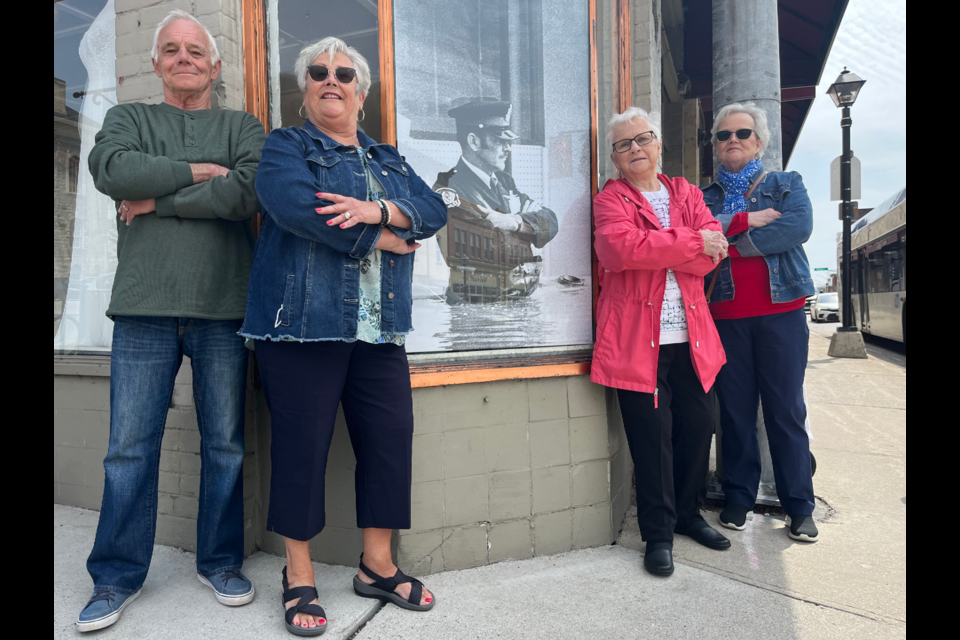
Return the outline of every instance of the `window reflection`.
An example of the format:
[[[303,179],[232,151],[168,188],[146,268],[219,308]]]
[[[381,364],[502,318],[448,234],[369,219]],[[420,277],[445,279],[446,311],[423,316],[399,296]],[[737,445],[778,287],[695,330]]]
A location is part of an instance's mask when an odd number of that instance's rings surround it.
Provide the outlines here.
[[[116,264],[116,214],[111,199],[95,190],[87,165],[88,156],[107,110],[116,104],[115,0],[63,0],[54,3],[54,350],[61,353],[104,352],[110,349],[113,323],[104,316],[109,301]]]
[[[293,71],[295,62],[302,48],[330,36],[336,36],[358,50],[366,59],[371,69],[372,85],[364,104],[365,117],[359,128],[376,141],[382,141],[380,103],[380,82],[378,16],[378,3],[374,0],[270,0],[268,7],[269,35],[271,127],[301,126],[304,122],[298,112],[302,104],[302,95]]]

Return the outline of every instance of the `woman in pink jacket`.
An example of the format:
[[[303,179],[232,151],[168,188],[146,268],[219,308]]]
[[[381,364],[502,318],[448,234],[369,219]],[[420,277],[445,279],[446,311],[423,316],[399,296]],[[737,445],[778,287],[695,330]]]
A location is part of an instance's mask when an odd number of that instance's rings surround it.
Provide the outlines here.
[[[646,545],[644,565],[652,574],[667,576],[673,573],[673,535],[679,532],[712,549],[728,549],[731,543],[700,516],[714,423],[714,380],[726,359],[704,295],[704,279],[727,254],[727,243],[720,225],[705,206],[700,190],[682,178],[670,178],[657,172],[662,147],[659,114],[632,107],[609,121],[605,140],[612,151],[611,158],[622,178],[608,182],[594,202],[595,245],[600,265],[600,291],[597,334],[591,380],[617,389],[624,425],[635,468],[639,526]]]

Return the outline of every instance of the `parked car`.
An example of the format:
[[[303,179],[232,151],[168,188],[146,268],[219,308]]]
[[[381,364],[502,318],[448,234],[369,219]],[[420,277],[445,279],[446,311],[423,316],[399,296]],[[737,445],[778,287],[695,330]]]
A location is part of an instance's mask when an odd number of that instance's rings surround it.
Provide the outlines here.
[[[813,322],[839,322],[839,305],[838,294],[834,292],[818,294],[810,307],[810,317]]]
[[[804,311],[809,312],[811,306],[813,302],[816,298],[818,294],[815,294],[810,296],[805,299],[804,310]]]

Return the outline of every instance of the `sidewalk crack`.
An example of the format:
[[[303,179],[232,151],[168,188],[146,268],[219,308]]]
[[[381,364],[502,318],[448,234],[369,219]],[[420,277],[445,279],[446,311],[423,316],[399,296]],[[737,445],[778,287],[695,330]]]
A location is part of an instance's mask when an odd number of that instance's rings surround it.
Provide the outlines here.
[[[799,593],[757,581],[752,580],[731,572],[695,561],[676,557],[675,561],[679,564],[683,564],[719,575],[734,581],[766,591],[787,597],[797,601],[829,609],[893,626],[906,625],[906,620],[901,618],[861,609],[848,605],[829,603],[812,599]]]

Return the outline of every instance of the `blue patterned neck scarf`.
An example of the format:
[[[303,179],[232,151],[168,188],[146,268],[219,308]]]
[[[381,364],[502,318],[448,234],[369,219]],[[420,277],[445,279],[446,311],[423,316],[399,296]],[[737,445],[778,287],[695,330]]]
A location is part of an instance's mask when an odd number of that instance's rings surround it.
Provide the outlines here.
[[[748,188],[753,175],[762,168],[761,160],[755,159],[748,163],[739,173],[731,173],[721,166],[718,176],[718,181],[725,190],[725,198],[723,214],[734,214],[746,211],[747,207],[744,195]]]

